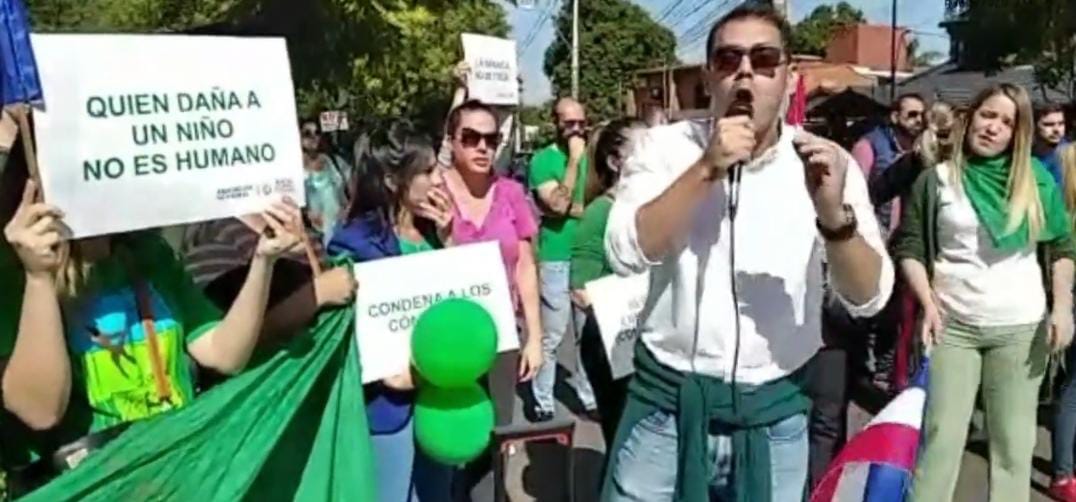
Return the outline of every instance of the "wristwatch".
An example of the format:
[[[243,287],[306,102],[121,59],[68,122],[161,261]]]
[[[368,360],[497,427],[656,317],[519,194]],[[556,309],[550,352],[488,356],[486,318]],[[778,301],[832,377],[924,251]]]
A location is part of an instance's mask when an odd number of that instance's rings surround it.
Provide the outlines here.
[[[816,217],[816,226],[821,236],[828,242],[840,242],[848,240],[855,236],[858,226],[858,222],[853,207],[845,203],[842,207],[843,217],[843,222],[839,227],[830,229],[824,226],[820,220]]]

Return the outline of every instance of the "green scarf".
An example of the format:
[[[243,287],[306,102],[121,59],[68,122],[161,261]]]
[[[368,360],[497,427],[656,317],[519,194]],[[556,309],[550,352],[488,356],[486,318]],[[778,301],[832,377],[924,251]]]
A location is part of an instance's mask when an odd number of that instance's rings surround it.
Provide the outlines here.
[[[678,502],[709,502],[709,483],[714,467],[707,454],[708,436],[711,424],[717,422],[732,429],[733,483],[737,502],[770,502],[772,498],[770,444],[767,434],[768,427],[786,418],[809,410],[811,402],[804,392],[805,371],[801,369],[792,375],[760,386],[737,385],[736,389],[724,381],[703,375],[681,372],[661,364],[642,343],[637,343],[635,358],[636,372],[629,385],[629,398],[609,455],[610,463],[606,470],[602,498],[607,501],[611,495],[618,448],[622,446],[637,423],[656,411],[661,410],[674,414],[677,422],[677,476],[673,501]]]
[[[1026,218],[1014,232],[1007,232],[1008,220],[1008,184],[1011,160],[1008,154],[990,158],[969,158],[963,172],[962,180],[964,190],[969,198],[981,224],[985,226],[996,248],[1013,251],[1025,249],[1029,243],[1029,225]],[[1071,230],[1069,219],[1064,202],[1053,178],[1036,158],[1031,161],[1045,220],[1037,239],[1041,242],[1050,242],[1068,236]]]

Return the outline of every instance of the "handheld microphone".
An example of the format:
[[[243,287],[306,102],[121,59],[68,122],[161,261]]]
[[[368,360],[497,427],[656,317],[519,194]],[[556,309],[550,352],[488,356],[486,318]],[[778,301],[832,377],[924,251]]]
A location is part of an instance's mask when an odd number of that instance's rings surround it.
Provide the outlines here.
[[[749,118],[753,118],[753,95],[751,91],[745,88],[736,90],[734,99],[727,109],[725,116],[728,117],[745,116]],[[739,200],[739,186],[742,174],[742,170],[747,161],[739,161],[732,166],[729,172],[730,191],[729,202],[729,212],[730,218],[735,218],[736,211]]]

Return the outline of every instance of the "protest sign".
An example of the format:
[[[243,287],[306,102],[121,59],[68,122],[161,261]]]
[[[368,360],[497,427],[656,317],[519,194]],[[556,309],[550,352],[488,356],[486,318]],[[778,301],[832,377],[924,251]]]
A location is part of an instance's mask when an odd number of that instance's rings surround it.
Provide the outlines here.
[[[302,206],[305,202],[293,86],[284,39],[162,35],[91,35],[45,34],[32,36],[47,107],[34,112],[44,194],[48,202],[64,211],[65,221],[76,238],[208,220],[258,212],[286,194]]]
[[[341,111],[324,111],[319,115],[321,131],[325,133],[343,131],[349,130],[349,122],[347,112]]]
[[[485,307],[495,321],[498,334],[498,352],[517,349],[519,344],[515,313],[499,246],[496,242],[485,242],[357,264],[353,268],[360,287],[356,300],[356,334],[362,368],[363,384],[403,373],[409,366],[411,359],[411,334],[415,323],[425,310],[443,300],[453,298],[467,298]]]
[[[649,290],[649,274],[639,274],[625,277],[614,275],[588,282],[585,287],[596,318],[614,379],[624,377],[634,372],[634,347],[639,335],[638,316],[646,302]]]
[[[468,80],[468,97],[491,105],[519,105],[518,66],[515,41],[476,34],[462,34],[461,36],[465,59],[471,70]]]

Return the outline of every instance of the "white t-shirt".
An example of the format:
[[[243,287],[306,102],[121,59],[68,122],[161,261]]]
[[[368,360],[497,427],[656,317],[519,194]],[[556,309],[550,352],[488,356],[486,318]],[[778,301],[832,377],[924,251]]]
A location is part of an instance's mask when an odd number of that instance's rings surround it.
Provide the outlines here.
[[[996,248],[986,228],[981,225],[973,206],[961,186],[954,186],[950,177],[951,170],[947,163],[937,166],[939,181],[938,243],[939,254],[934,267],[934,288],[942,312],[960,322],[974,326],[1003,326],[1038,323],[1043,319],[1046,311],[1046,299],[1042,281],[1041,268],[1037,260],[1035,243],[1029,243],[1026,248],[1018,251],[1001,251]]]

